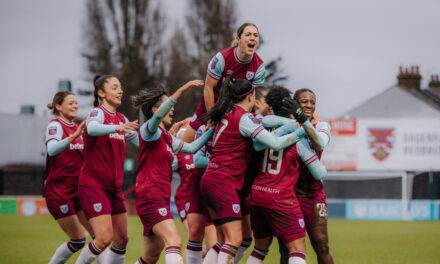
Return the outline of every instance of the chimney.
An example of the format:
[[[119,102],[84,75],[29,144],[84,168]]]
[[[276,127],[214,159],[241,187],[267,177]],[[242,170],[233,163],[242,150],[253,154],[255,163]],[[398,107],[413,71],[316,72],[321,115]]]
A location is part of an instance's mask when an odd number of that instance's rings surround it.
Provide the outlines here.
[[[433,92],[437,95],[440,96],[440,81],[438,73],[437,75],[431,75],[431,81],[429,83],[429,90]]]
[[[421,78],[422,78],[419,72],[419,66],[417,65],[409,67],[411,68],[400,66],[399,69],[398,82],[398,86],[408,88],[420,89]]]

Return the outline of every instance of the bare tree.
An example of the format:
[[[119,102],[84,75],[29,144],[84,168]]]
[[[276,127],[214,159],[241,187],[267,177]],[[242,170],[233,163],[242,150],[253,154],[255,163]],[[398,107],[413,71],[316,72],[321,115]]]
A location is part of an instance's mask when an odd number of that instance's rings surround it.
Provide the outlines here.
[[[188,42],[183,33],[182,29],[177,25],[172,38],[173,40],[170,45],[170,49],[168,53],[168,69],[165,80],[171,94],[175,92],[180,87],[185,83],[195,78],[190,61],[191,59],[188,50]],[[202,88],[195,88],[184,94],[179,99],[179,103],[175,105],[174,120],[179,121],[191,115],[197,106],[197,99],[201,97]]]
[[[189,12],[186,17],[191,37],[195,45],[195,52],[191,59],[191,64],[194,66],[195,76],[199,78],[204,78],[206,74],[206,68],[211,58],[220,50],[229,47],[234,37],[234,32],[236,25],[236,11],[235,2],[232,0],[189,0]]]
[[[127,116],[130,120],[137,119],[137,114],[132,107],[131,96],[137,93],[139,89],[150,86],[155,82],[163,80],[165,72],[164,65],[164,49],[162,43],[162,38],[165,27],[165,20],[159,5],[154,6],[150,0],[110,0],[102,1],[88,0],[87,5],[87,21],[84,29],[86,44],[82,54],[86,60],[88,69],[91,74],[99,73],[112,74],[120,78],[125,93],[119,110]]]

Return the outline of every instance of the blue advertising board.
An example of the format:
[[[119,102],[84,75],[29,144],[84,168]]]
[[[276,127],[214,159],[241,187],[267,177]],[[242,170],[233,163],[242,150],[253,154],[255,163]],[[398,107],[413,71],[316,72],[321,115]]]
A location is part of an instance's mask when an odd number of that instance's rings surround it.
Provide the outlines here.
[[[373,220],[439,220],[439,207],[437,201],[425,201],[427,200],[413,201],[405,204],[400,200],[347,200],[346,205],[346,219]]]

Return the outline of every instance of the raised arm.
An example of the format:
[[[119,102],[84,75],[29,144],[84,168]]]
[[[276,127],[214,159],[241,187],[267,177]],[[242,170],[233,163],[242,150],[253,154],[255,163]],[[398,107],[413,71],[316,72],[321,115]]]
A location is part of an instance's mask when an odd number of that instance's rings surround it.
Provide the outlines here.
[[[211,60],[208,65],[207,72],[206,80],[204,90],[204,98],[206,110],[209,111],[214,105],[215,104],[214,99],[214,89],[216,85],[217,85],[223,74],[225,63],[223,56],[219,51]]]
[[[158,127],[161,123],[163,119],[174,106],[181,95],[190,89],[194,87],[203,85],[203,81],[199,80],[194,80],[188,82],[181,87],[171,96],[164,102],[163,102],[155,112],[150,120],[148,120],[146,129],[147,135],[147,139],[155,135]]]
[[[173,99],[173,97],[169,97],[166,101],[162,103],[159,107],[154,113],[151,119],[147,121],[146,131],[147,133],[147,138],[152,137],[156,132],[158,127],[161,123],[163,119],[174,106],[176,104],[176,100]]]

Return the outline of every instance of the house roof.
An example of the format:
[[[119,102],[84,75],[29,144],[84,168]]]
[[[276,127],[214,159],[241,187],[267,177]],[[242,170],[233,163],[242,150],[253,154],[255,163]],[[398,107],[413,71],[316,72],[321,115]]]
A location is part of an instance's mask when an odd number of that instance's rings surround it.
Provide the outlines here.
[[[374,96],[358,106],[346,112],[343,116],[358,118],[372,118],[415,117],[440,117],[440,97],[428,89],[423,89],[411,88],[395,85]]]

